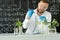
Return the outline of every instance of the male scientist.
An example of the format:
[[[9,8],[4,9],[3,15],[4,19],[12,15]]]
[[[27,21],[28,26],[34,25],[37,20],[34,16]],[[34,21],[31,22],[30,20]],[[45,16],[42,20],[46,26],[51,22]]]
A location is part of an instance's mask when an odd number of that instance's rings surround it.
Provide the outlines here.
[[[38,7],[35,9],[29,9],[27,12],[26,17],[25,15],[25,20],[23,22],[23,29],[27,29],[25,32],[25,34],[35,34],[48,33],[49,31],[49,25],[51,25],[51,21],[52,17],[51,19],[51,13],[45,10],[49,9],[48,8],[49,4],[47,0],[42,0],[38,3]]]

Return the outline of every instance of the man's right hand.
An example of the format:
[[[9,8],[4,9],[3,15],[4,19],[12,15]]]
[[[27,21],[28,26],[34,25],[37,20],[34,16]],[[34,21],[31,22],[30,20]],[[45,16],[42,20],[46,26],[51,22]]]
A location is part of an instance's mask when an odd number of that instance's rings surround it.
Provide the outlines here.
[[[27,13],[27,15],[30,19],[31,17],[34,12],[34,10],[33,9],[29,9]]]

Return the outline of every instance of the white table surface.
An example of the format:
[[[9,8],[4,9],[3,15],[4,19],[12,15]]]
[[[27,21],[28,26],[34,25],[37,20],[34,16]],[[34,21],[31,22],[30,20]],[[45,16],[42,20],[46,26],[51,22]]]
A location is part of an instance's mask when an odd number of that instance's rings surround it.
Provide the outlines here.
[[[0,34],[0,40],[60,40],[60,34],[42,34],[32,35],[28,35],[22,34],[24,35],[17,34],[19,35],[9,34]]]

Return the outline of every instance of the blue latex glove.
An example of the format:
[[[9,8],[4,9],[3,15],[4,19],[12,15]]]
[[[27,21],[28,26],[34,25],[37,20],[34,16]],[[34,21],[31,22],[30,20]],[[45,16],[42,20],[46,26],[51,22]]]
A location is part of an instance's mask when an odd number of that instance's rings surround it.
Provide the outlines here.
[[[27,13],[30,18],[34,12],[34,10],[33,9],[29,9]]]
[[[46,17],[45,16],[41,16],[39,17],[41,21],[45,21],[46,19]]]

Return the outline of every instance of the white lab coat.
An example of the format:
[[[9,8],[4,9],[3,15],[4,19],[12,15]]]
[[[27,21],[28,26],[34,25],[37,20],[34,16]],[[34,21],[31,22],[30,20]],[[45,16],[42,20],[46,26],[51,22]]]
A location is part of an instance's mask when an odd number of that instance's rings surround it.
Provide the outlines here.
[[[23,24],[23,28],[27,28],[26,32],[24,33],[28,34],[32,34],[41,33],[48,33],[49,29],[48,26],[51,24],[42,24],[42,22],[40,20],[38,15],[37,14],[37,9],[35,9],[33,14],[29,20],[26,18],[28,17],[26,13],[25,21],[24,19]],[[47,21],[47,22],[51,22],[51,13],[46,11],[40,16],[45,16]],[[36,23],[37,20],[38,23]],[[43,26],[43,27],[42,28],[42,26]]]

